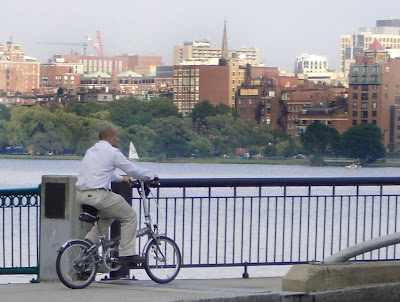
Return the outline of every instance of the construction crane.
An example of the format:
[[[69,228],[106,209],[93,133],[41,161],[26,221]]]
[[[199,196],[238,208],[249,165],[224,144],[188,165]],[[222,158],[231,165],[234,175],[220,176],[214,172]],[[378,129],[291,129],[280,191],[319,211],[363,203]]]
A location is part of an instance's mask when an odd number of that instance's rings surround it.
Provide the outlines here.
[[[97,43],[96,43],[88,36],[86,36],[87,41],[88,41],[95,50],[97,52],[98,56],[104,56],[103,49],[100,32],[98,29],[96,34],[97,38]]]

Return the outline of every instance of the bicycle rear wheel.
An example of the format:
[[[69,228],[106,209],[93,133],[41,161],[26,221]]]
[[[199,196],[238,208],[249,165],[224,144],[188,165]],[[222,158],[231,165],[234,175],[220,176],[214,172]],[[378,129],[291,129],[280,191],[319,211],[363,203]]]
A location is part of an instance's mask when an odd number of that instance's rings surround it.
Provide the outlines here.
[[[75,240],[67,243],[59,252],[56,262],[56,268],[57,274],[61,282],[66,286],[72,289],[81,289],[86,287],[94,281],[98,269],[97,258],[98,257],[96,253],[89,255],[87,252],[90,246],[87,242],[80,240]]]
[[[162,284],[167,283],[175,279],[179,272],[181,265],[181,254],[179,248],[173,240],[165,236],[161,236],[156,239],[153,239],[147,247],[145,252],[146,262],[144,265],[146,272],[151,279],[156,282]]]

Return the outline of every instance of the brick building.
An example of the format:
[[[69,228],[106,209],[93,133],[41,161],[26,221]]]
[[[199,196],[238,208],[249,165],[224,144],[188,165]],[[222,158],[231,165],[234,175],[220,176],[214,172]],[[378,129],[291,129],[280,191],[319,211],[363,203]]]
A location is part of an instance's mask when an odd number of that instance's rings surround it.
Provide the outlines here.
[[[173,98],[174,104],[178,107],[179,111],[186,115],[190,113],[196,103],[206,100],[209,100],[212,104],[217,105],[221,103],[228,105],[230,104],[231,97],[231,93],[229,89],[229,66],[208,66],[188,65],[189,66],[179,65],[174,67],[173,74]]]
[[[259,122],[271,125],[271,129],[284,131],[296,138],[305,131],[306,127],[315,121],[321,122],[342,132],[348,128],[347,105],[346,99],[348,90],[344,87],[337,87],[316,85],[315,83],[301,80],[296,77],[282,76],[277,76],[274,73],[275,77],[268,78],[268,76],[249,80],[246,84],[238,87],[238,93],[236,103],[236,107],[240,114],[240,118],[251,119],[255,119]]]
[[[40,64],[36,60],[25,57],[24,52],[20,45],[8,42],[6,46],[0,45],[0,90],[8,94],[21,93],[33,93],[33,90],[39,88],[39,84]]]
[[[349,80],[349,126],[354,126],[363,123],[372,123],[377,125],[381,130],[384,135],[384,145],[386,146],[390,143],[400,146],[400,138],[396,137],[395,129],[397,129],[400,122],[392,119],[396,117],[393,113],[399,102],[400,90],[400,58],[390,59],[387,52],[377,40],[375,41],[362,57],[360,54],[356,59],[356,64],[352,65],[350,69]]]
[[[69,65],[49,64],[42,64],[40,67],[40,85],[43,91],[50,92],[56,92],[59,87],[61,87],[69,91],[75,90],[75,89],[80,83],[80,78],[81,74],[78,69],[74,66]]]

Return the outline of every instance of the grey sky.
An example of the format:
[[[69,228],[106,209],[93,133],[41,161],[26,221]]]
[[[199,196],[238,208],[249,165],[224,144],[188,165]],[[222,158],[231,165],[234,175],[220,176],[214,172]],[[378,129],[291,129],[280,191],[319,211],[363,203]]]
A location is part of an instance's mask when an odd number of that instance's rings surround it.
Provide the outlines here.
[[[78,46],[43,45],[36,43],[41,41],[85,43],[86,34],[95,39],[97,29],[101,32],[104,51],[106,55],[117,55],[125,53],[145,55],[161,55],[165,64],[172,64],[173,46],[188,41],[209,39],[214,47],[221,47],[224,21],[227,20],[228,44],[229,48],[258,47],[260,51],[260,59],[268,66],[275,66],[292,73],[296,56],[302,53],[311,53],[327,56],[332,68],[339,69],[340,34],[353,34],[357,28],[365,26],[375,26],[376,19],[384,19],[391,16],[400,18],[400,0],[363,1],[345,0],[328,1],[314,0],[303,1],[289,0],[169,0],[138,1],[132,0],[22,0],[7,2],[0,19],[0,43],[4,44],[12,38],[14,43],[22,44],[26,54],[37,58],[44,63],[54,54],[60,53],[67,54],[73,50],[82,54],[82,48]],[[87,54],[95,54],[94,50],[89,46]]]

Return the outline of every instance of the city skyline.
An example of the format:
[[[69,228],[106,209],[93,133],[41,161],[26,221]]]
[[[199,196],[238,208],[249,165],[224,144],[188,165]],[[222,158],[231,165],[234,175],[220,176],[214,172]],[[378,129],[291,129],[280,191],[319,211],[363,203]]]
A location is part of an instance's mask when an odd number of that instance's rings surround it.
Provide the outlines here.
[[[4,14],[0,21],[1,26],[0,43],[4,44],[11,40],[17,44],[21,44],[26,55],[35,57],[43,64],[55,54],[83,53],[83,44],[88,43],[85,39],[87,35],[96,41],[96,30],[101,32],[105,55],[137,54],[142,55],[161,55],[166,66],[173,63],[173,47],[186,41],[209,40],[213,47],[221,47],[225,20],[227,24],[228,48],[255,47],[259,48],[261,61],[267,66],[278,67],[283,71],[293,72],[296,57],[304,53],[316,54],[327,57],[331,68],[339,70],[340,35],[355,33],[359,27],[375,27],[376,20],[391,17],[400,17],[390,13],[400,8],[400,2],[392,0],[383,0],[373,9],[364,9],[368,3],[338,0],[333,7],[315,0],[304,3],[291,0],[285,2],[252,0],[244,2],[221,0],[216,2],[207,0],[197,2],[193,1],[173,0],[168,2],[157,0],[153,1],[150,8],[146,3],[134,3],[120,0],[116,0],[111,3],[100,0],[94,1],[61,0],[56,2],[47,0],[42,0],[35,2],[24,0],[17,3],[7,3],[8,9],[19,14]],[[77,43],[77,45],[54,45],[59,42],[66,43]],[[96,54],[89,44],[87,54]]]

